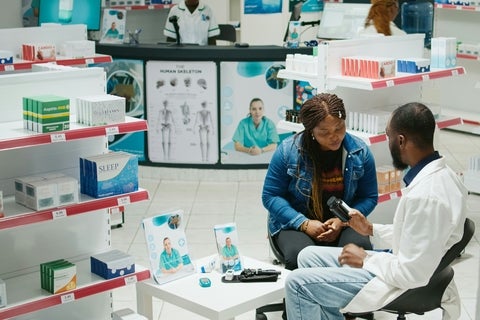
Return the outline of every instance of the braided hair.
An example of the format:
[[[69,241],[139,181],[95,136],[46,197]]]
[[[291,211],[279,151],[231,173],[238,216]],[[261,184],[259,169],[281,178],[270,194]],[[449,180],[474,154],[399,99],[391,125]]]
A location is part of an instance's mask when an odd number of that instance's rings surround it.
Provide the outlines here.
[[[391,36],[392,34],[390,27],[390,22],[394,20],[398,13],[398,0],[372,0],[372,4],[369,11],[365,21],[365,28],[373,24],[378,32],[387,36]]]
[[[310,200],[307,205],[311,214],[321,221],[323,217],[322,193],[323,189],[322,182],[322,160],[320,156],[318,143],[313,138],[313,129],[329,115],[344,120],[346,119],[346,112],[343,101],[337,95],[328,93],[321,93],[304,102],[300,110],[299,118],[305,129],[302,136],[300,153],[302,159],[308,159],[305,164],[312,167],[306,169],[313,170],[312,187],[311,195],[306,195]]]

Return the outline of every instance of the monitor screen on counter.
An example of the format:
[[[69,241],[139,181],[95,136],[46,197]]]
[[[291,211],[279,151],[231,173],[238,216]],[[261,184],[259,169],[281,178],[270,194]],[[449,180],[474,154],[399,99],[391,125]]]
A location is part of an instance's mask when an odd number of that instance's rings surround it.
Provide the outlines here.
[[[325,2],[319,28],[317,34],[317,38],[322,39],[330,39],[334,40],[339,39],[349,39],[354,38],[363,27],[371,5],[366,3],[333,3]]]
[[[100,30],[101,10],[101,0],[40,0],[39,13],[39,25],[46,23],[58,23],[63,25],[78,24],[84,24],[87,26],[87,30]]]

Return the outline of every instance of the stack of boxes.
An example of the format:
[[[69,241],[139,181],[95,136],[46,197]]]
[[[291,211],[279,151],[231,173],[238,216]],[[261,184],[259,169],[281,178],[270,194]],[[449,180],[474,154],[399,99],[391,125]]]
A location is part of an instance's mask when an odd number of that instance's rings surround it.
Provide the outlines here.
[[[40,62],[52,61],[56,60],[56,47],[54,44],[42,43],[43,44],[35,43],[30,43],[32,44],[27,43],[22,45],[22,56],[24,60]]]
[[[79,199],[79,189],[77,179],[65,175],[61,173],[51,173],[47,174],[21,177],[14,179],[15,195],[15,201],[18,203],[34,210],[41,210],[78,203]]]
[[[452,37],[437,37],[431,39],[431,68],[452,68],[456,66],[457,43],[456,38]]]
[[[390,112],[379,110],[372,110],[368,113],[356,112],[349,112],[347,118],[347,129],[376,135],[379,134],[384,133],[390,113]]]
[[[77,122],[83,124],[90,126],[105,125],[120,123],[125,122],[126,110],[125,103],[126,105],[126,98],[108,94],[98,95],[82,97],[78,97],[76,100],[77,114]]]
[[[128,254],[118,250],[113,250],[91,256],[90,261],[91,268],[91,272],[100,276],[105,279],[110,279],[130,274],[135,272],[135,266],[134,257]]]
[[[394,77],[396,73],[396,66],[395,59],[386,57],[376,57],[354,56],[348,57],[341,57],[341,73],[343,76],[364,77],[362,78],[381,79]]]
[[[395,167],[388,165],[384,165],[386,166],[381,166],[377,167],[376,172],[377,172],[378,192],[379,194],[383,194],[396,191],[401,189],[402,177],[402,171],[394,168]]]
[[[111,153],[82,158],[80,158],[80,192],[95,198],[100,198],[137,191],[138,189],[138,156],[123,152],[111,152]]]
[[[76,279],[77,270],[76,265],[64,259],[60,259],[40,264],[41,288],[53,294],[57,294],[75,289],[77,285],[77,277]]]
[[[38,95],[40,96],[23,97],[23,112],[24,128],[33,131],[41,133],[46,133],[67,130],[70,128],[70,102],[69,98],[53,95]]]

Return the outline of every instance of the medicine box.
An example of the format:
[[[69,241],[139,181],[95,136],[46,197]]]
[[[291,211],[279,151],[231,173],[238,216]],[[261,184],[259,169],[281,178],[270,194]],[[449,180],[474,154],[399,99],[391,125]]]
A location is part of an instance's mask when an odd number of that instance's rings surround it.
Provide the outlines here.
[[[78,203],[79,201],[79,188],[77,179],[71,177],[66,176],[57,178],[49,180],[57,185],[57,192],[56,196],[58,200],[57,206],[63,206],[71,204]]]
[[[91,126],[115,124],[125,122],[126,108],[126,98],[108,94],[100,95],[82,97],[78,97],[76,101],[77,111],[77,122]]]
[[[41,62],[52,61],[56,60],[56,48],[54,44],[27,43],[22,45],[22,56],[24,60],[33,61],[37,61]]]
[[[398,72],[409,73],[418,73],[429,72],[430,70],[430,59],[420,58],[406,58],[404,59],[398,59],[397,62],[397,70]]]
[[[46,209],[58,206],[57,191],[57,184],[47,179],[41,180],[28,182],[25,186],[25,191],[26,195],[25,200],[25,206],[35,210],[39,210]]]
[[[107,154],[83,158],[80,158],[80,192],[96,198],[98,198],[133,192],[138,190],[138,156],[123,152],[112,152]]]
[[[71,40],[63,42],[62,48],[61,55],[70,58],[76,58],[95,57],[95,42],[90,40]]]
[[[4,280],[0,279],[0,308],[3,307],[5,307],[7,304],[7,299],[6,284]]]
[[[4,50],[0,50],[0,64],[12,64],[13,62],[13,53],[10,51]]]
[[[134,257],[130,255],[119,250],[113,250],[91,256],[90,260],[91,266],[91,272],[96,274],[100,276],[105,279],[109,279],[118,277],[133,273],[135,272],[135,266]]]
[[[72,290],[76,288],[77,282],[77,275],[76,277],[77,270],[76,265],[64,259],[60,259],[40,264],[41,288],[51,293],[56,294]]]

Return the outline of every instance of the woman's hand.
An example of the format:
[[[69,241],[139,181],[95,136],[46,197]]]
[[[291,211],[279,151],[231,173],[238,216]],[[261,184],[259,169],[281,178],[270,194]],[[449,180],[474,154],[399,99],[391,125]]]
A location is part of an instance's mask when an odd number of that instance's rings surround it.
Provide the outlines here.
[[[317,220],[309,220],[309,222],[307,228],[304,232],[313,239],[315,239],[321,234],[327,231],[328,229],[328,227],[323,223]]]
[[[336,240],[339,236],[344,225],[344,224],[340,219],[336,218],[331,218],[324,223],[324,225],[327,229],[326,231],[318,235],[316,239],[319,241],[328,242],[332,242]]]

